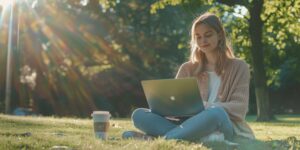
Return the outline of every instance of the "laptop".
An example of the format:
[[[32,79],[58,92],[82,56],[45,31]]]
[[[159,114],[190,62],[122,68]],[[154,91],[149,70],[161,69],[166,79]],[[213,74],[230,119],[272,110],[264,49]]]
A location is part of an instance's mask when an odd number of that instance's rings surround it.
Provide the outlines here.
[[[149,80],[145,80],[141,81],[145,96],[146,96],[147,102],[151,111],[160,115],[168,117],[187,117],[192,116],[204,110],[204,106],[200,94],[196,78],[181,78],[179,79],[169,79]]]

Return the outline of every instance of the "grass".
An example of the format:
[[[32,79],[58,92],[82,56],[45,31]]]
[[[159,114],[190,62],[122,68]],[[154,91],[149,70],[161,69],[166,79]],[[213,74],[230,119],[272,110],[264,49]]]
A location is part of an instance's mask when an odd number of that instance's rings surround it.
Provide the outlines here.
[[[11,149],[84,149],[99,149],[103,150],[107,149],[111,150],[120,149],[124,149],[128,150],[135,149],[178,149],[182,150],[201,149],[226,149],[225,144],[223,143],[206,143],[206,144],[181,141],[158,139],[151,141],[131,140],[125,140],[121,139],[122,132],[129,130],[135,130],[129,119],[112,119],[110,123],[111,125],[109,131],[109,139],[105,141],[96,139],[94,137],[92,122],[90,118],[86,119],[72,118],[39,117],[25,117],[11,116],[0,114],[0,149],[6,150]],[[261,149],[265,150],[270,149],[300,149],[300,116],[282,115],[276,116],[278,120],[266,123],[261,123],[255,122],[255,116],[251,116],[247,117],[247,120],[254,131],[257,138],[257,140],[250,140],[237,138],[233,141],[240,143],[239,149],[253,149],[257,150]]]

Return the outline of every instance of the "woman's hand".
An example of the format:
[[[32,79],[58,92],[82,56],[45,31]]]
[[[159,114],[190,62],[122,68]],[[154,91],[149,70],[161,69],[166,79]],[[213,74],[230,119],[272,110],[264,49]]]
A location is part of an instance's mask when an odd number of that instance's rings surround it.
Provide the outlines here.
[[[205,101],[203,101],[204,107],[206,110],[208,108],[209,104],[209,102]]]
[[[214,106],[214,103],[209,102],[207,101],[203,101],[204,107],[206,109],[212,106]]]

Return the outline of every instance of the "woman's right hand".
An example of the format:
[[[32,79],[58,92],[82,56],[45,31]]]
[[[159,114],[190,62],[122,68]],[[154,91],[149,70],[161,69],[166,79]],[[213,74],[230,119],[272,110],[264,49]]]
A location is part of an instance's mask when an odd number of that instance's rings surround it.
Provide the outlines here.
[[[204,107],[206,110],[208,106],[208,102],[207,101],[203,101]]]

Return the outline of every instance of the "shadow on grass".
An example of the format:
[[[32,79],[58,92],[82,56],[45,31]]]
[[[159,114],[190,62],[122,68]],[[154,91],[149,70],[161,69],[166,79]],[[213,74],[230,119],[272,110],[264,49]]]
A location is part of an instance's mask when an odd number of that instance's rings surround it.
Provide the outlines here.
[[[210,149],[217,150],[296,150],[300,149],[300,142],[299,138],[297,141],[296,137],[288,137],[287,139],[281,140],[262,141],[258,140],[251,140],[243,138],[237,138],[232,141],[239,144],[237,145],[239,146],[234,146],[226,144],[225,142],[215,142],[203,143],[203,145]]]
[[[28,127],[28,128],[32,127],[36,128],[39,127],[46,127],[50,126],[45,123],[41,123],[30,121],[19,120],[9,119],[5,119],[1,118],[1,122],[2,121],[0,125],[1,126],[8,127],[10,126],[15,128],[19,128]]]
[[[300,124],[300,115],[276,115],[274,119],[275,120],[273,120],[266,122],[262,122],[256,121],[256,116],[247,116],[246,120],[248,121],[246,122],[252,123],[256,123],[269,124],[273,126],[299,126]]]
[[[274,139],[264,140],[257,140],[259,139],[253,140],[247,139],[240,137],[238,137],[234,138],[233,142],[238,143],[238,146],[231,146],[227,144],[224,142],[215,142],[203,143],[204,146],[210,149],[217,150],[229,150],[233,149],[242,150],[296,150],[300,149],[300,140],[293,136],[287,137],[289,138],[278,140]],[[268,122],[256,122],[256,116],[248,116],[246,120],[250,123],[257,124],[263,124],[263,125],[268,127],[268,126],[272,127],[273,126],[299,126],[300,124],[300,115],[277,115],[275,120]],[[187,143],[201,144],[201,142],[189,142]]]
[[[237,145],[230,145],[225,142],[214,142],[204,143],[204,147],[205,146],[211,149],[216,150],[267,150],[272,149],[272,147],[270,143],[268,143],[261,141],[257,140],[253,140],[242,138],[235,138],[232,142],[239,144]]]
[[[50,125],[52,128],[61,127],[77,128],[78,129],[89,129],[90,127],[85,125],[77,124],[77,122],[76,121],[72,122],[63,122],[57,123],[57,122],[50,119],[49,120],[45,119],[41,120],[35,120],[31,118],[30,117],[27,121],[25,116],[24,118],[23,118],[19,116],[6,117],[2,117],[0,116],[1,123],[0,124],[0,128],[1,126],[5,127],[9,127],[10,126],[16,128],[21,128],[25,127],[30,128],[36,128],[34,129],[41,128],[49,128]],[[59,119],[58,117],[57,120]]]

